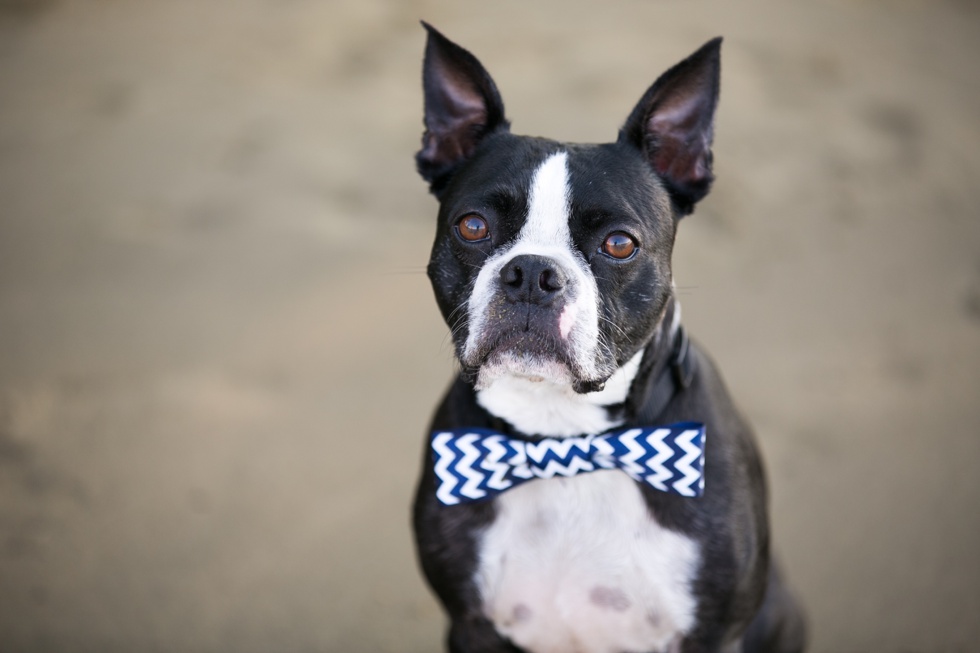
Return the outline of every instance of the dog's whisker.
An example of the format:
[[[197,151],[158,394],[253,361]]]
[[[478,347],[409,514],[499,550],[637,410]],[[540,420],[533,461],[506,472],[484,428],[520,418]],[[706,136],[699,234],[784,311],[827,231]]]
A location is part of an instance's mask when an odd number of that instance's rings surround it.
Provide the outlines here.
[[[420,267],[412,266],[408,266],[406,267],[385,269],[381,271],[381,275],[402,275],[409,274],[413,275],[418,274],[425,274],[426,270],[425,266]]]
[[[604,321],[619,331],[619,332],[624,338],[628,335],[625,330],[610,319],[602,315],[598,315],[599,319]]]

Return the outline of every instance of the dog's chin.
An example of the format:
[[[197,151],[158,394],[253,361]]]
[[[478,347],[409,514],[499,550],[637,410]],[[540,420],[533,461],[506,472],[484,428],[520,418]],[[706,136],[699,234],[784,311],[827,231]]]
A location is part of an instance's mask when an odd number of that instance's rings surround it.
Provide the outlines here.
[[[553,357],[542,356],[508,350],[493,353],[478,367],[475,377],[475,386],[478,390],[487,388],[500,378],[507,377],[519,378],[534,382],[544,382],[560,385],[575,385],[578,379],[568,364]]]
[[[469,374],[477,390],[485,390],[502,378],[521,379],[528,382],[570,387],[575,393],[586,394],[602,390],[608,377],[593,379],[581,377],[572,365],[555,357],[544,355],[537,355],[509,350],[490,355],[481,365],[469,367]]]

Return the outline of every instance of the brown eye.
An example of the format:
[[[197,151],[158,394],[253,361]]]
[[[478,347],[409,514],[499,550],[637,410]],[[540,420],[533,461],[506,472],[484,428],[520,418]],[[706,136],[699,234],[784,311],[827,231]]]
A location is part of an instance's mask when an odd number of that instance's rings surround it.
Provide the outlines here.
[[[476,214],[470,214],[463,217],[457,224],[456,228],[459,235],[463,240],[470,242],[474,242],[483,240],[489,237],[489,228],[485,219]]]
[[[616,231],[607,236],[600,251],[613,258],[622,260],[631,257],[637,249],[636,243],[634,239],[626,233]]]

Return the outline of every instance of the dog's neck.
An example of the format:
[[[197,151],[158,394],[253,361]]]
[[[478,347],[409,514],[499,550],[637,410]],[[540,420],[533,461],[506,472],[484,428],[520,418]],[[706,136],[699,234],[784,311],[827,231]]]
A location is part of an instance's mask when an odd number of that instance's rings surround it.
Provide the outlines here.
[[[665,309],[664,315],[649,342],[613,373],[601,391],[581,394],[574,391],[570,385],[507,375],[497,379],[489,387],[476,391],[477,403],[492,415],[504,420],[522,434],[555,437],[566,437],[600,433],[623,424],[626,418],[624,407],[638,373],[644,368],[644,378],[649,378],[649,372],[661,369],[672,348],[674,337],[680,327],[680,305],[673,299]]]

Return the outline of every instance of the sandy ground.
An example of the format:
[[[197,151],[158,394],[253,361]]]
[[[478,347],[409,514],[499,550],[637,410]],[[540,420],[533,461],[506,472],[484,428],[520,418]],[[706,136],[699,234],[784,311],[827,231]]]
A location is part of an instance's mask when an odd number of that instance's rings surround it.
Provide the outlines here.
[[[412,168],[421,126],[419,18],[426,18],[479,55],[500,84],[515,131],[583,141],[609,140],[644,89],[661,71],[716,34],[726,35],[714,192],[681,227],[675,265],[686,325],[717,358],[737,399],[758,431],[772,477],[774,533],[790,577],[811,612],[813,651],[974,651],[980,635],[980,6],[966,2],[515,2],[252,0],[84,1],[0,0],[0,651],[420,652],[439,650],[444,620],[415,568],[407,510],[428,414],[452,373],[452,354],[423,273],[436,206]]]

